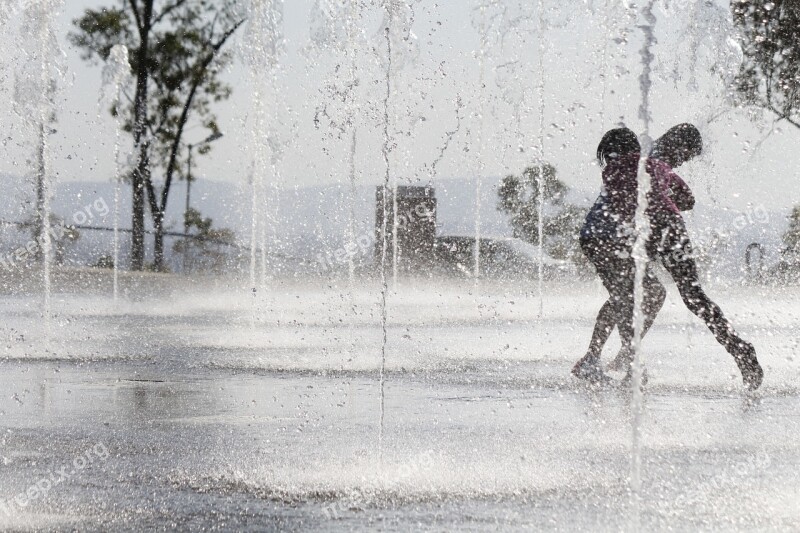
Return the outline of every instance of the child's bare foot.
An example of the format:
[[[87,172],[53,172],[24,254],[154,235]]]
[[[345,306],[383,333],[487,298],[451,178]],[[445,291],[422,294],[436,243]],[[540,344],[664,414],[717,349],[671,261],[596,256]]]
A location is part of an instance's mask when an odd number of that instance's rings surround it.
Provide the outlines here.
[[[762,368],[757,359],[754,347],[748,342],[742,341],[735,353],[734,358],[742,374],[743,382],[746,388],[752,391],[758,389],[762,383],[764,374]]]
[[[612,382],[612,379],[604,372],[599,363],[599,358],[587,354],[575,364],[571,372],[573,376],[589,382],[593,384],[606,384]]]
[[[623,348],[619,352],[614,360],[606,366],[606,371],[628,371],[632,363],[633,358],[631,353]]]

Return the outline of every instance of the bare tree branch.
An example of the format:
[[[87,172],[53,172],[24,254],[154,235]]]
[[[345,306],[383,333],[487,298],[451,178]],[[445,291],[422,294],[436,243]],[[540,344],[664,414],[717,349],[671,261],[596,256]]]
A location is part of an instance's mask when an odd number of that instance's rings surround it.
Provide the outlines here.
[[[171,13],[185,4],[186,4],[186,0],[175,0],[173,3],[165,7],[158,15],[154,16],[153,23],[155,25],[159,23]]]
[[[186,125],[191,108],[198,90],[202,83],[208,68],[213,62],[219,51],[233,34],[243,25],[244,21],[243,19],[236,23],[226,32],[221,37],[216,43],[212,43],[211,50],[200,62],[199,66],[192,70],[196,72],[196,76],[192,81],[192,85],[188,95],[184,103],[182,112],[178,122],[178,129],[171,150],[170,157],[165,178],[165,182],[161,197],[161,210],[166,209],[169,191],[175,168],[183,132]]]
[[[128,5],[130,9],[134,16],[137,28],[140,34],[144,33],[144,25],[142,21],[142,15],[140,7],[137,0],[123,0],[123,6]]]

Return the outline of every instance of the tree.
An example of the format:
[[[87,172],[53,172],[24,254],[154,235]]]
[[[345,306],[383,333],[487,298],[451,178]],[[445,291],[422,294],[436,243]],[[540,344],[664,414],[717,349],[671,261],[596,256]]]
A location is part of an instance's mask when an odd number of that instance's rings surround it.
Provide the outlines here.
[[[795,206],[789,216],[789,226],[783,235],[783,240],[785,247],[782,251],[781,257],[779,263],[769,270],[770,275],[779,281],[784,282],[797,282],[800,278],[800,206]]]
[[[566,196],[570,188],[557,178],[556,168],[549,164],[539,166],[532,166],[525,169],[521,176],[508,175],[502,181],[498,190],[498,210],[509,214],[514,236],[539,246],[539,204],[540,194],[544,201],[543,234],[545,239],[544,248],[551,256],[561,259],[569,259],[579,264],[582,259],[577,240],[580,228],[586,213],[584,209],[566,202]]]
[[[544,234],[547,240],[545,248],[549,255],[557,259],[569,260],[578,265],[587,265],[586,259],[579,246],[579,235],[588,210],[572,204],[560,204],[560,209],[553,215],[545,219]]]
[[[213,134],[219,130],[210,104],[229,98],[232,89],[220,80],[220,69],[230,61],[230,54],[223,51],[225,45],[244,22],[234,0],[117,0],[117,7],[89,9],[75,23],[78,30],[70,34],[70,40],[81,49],[85,60],[94,63],[106,61],[113,45],[125,45],[131,52],[132,86],[126,93],[129,103],[128,109],[111,109],[112,114],[123,113],[127,116],[125,128],[132,136],[136,154],[136,163],[130,174],[133,201],[132,226],[132,269],[141,270],[144,265],[144,223],[145,199],[149,205],[155,231],[154,254],[154,267],[160,271],[164,265],[164,218],[173,179],[184,177],[183,165],[184,149],[182,141],[188,123],[194,119]],[[152,177],[154,164],[164,171],[164,182],[158,188]]]
[[[789,216],[789,226],[783,236],[783,240],[786,247],[787,252],[795,254],[800,254],[800,206],[795,206]]]
[[[229,263],[230,257],[229,253],[235,246],[235,235],[233,231],[225,228],[213,229],[213,220],[207,217],[203,218],[198,210],[190,208],[185,215],[187,228],[198,230],[191,238],[185,238],[176,242],[173,248],[176,254],[183,256],[185,262],[184,266],[187,271],[192,272],[202,271],[207,272],[222,273]]]
[[[77,228],[67,225],[64,219],[50,212],[47,228],[50,238],[51,251],[54,264],[59,265],[63,264],[69,248],[79,240],[81,235]],[[31,240],[26,247],[36,261],[41,261],[44,254],[44,239],[43,234],[45,226],[41,217],[37,211],[32,218],[22,223],[21,227],[30,232]]]
[[[505,212],[511,217],[511,223],[513,231],[515,237],[524,239],[534,244],[540,244],[538,230],[539,221],[540,175],[542,176],[542,187],[544,195],[544,201],[559,205],[563,203],[563,198],[567,191],[567,186],[557,179],[556,170],[552,165],[546,164],[542,166],[529,167],[524,170],[521,176],[508,175],[502,181],[498,191],[499,201],[498,210]]]
[[[800,0],[732,0],[731,5],[734,23],[741,33],[744,59],[736,79],[736,91],[746,104],[757,106],[774,113],[780,119],[800,129]]]

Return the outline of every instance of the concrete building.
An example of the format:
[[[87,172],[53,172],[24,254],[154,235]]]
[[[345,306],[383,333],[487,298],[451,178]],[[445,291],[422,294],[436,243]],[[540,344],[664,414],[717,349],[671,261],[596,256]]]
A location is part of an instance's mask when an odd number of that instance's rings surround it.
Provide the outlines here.
[[[434,247],[436,232],[436,212],[437,204],[434,188],[422,186],[397,186],[396,191],[396,202],[392,190],[379,185],[376,191],[375,263],[379,268],[382,262],[384,239],[384,227],[386,231],[386,266],[392,268],[394,263],[396,238],[398,267],[400,271],[428,270],[434,262]],[[397,209],[397,216],[395,217],[395,204]]]

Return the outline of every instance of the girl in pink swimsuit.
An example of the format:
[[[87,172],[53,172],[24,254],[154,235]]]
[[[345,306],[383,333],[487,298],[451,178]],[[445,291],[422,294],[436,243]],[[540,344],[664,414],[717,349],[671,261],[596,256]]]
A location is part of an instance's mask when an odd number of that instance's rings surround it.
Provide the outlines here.
[[[687,308],[701,318],[720,344],[732,355],[741,372],[745,386],[752,390],[759,387],[763,379],[763,371],[757,359],[754,347],[738,335],[719,307],[706,295],[701,286],[690,240],[680,211],[694,208],[694,198],[685,182],[675,173],[674,169],[702,153],[702,138],[697,128],[690,124],[681,124],[670,129],[656,142],[646,166],[652,184],[647,213],[651,223],[651,235],[647,245],[650,259],[659,259],[674,281]],[[599,365],[600,352],[615,324],[619,328],[623,346],[613,366],[627,368],[626,378],[630,376],[633,305],[633,259],[602,262],[602,270],[621,270],[611,299],[601,308],[588,353],[573,367],[573,375],[592,381],[609,381]],[[625,172],[616,171],[617,181],[606,178],[608,167],[603,169],[604,185],[616,187],[612,192],[605,191],[606,198],[616,199],[601,206],[601,211],[610,214],[604,219],[613,221],[620,227],[629,227],[636,208],[636,172],[633,168],[633,156],[627,155],[632,160],[626,164],[626,157],[617,157],[617,166],[625,167]],[[616,237],[606,241],[596,239],[596,204],[590,213],[581,235],[581,245],[600,273],[597,256],[608,258],[605,248],[616,247],[617,255],[625,256],[632,246],[630,232],[615,230]],[[663,288],[648,267],[644,288],[645,333],[663,304],[665,293]],[[608,273],[600,275],[607,287]],[[611,235],[607,226],[601,234]],[[608,173],[614,174],[613,167]]]

